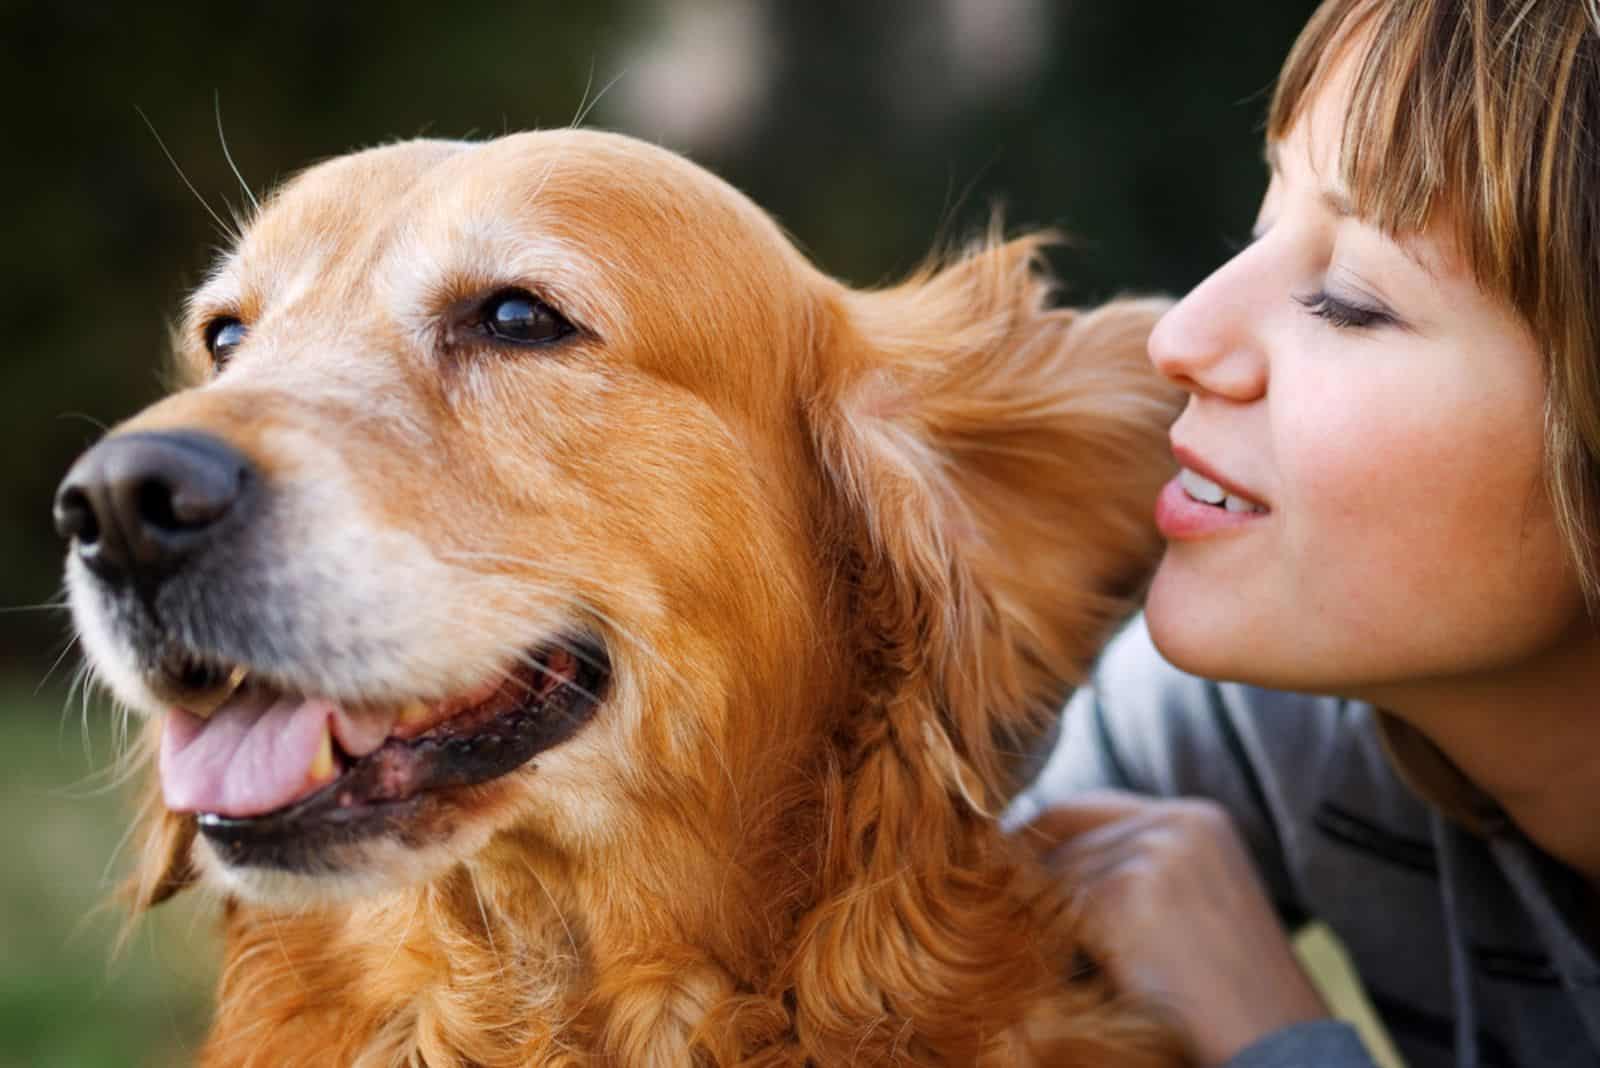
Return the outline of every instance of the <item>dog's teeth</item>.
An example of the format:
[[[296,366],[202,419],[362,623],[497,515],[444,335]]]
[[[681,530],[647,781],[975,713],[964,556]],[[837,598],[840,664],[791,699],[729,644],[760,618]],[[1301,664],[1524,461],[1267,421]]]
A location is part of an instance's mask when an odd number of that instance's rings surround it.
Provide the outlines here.
[[[241,665],[233,668],[227,680],[206,693],[187,698],[182,706],[185,711],[201,719],[207,719],[238,690],[248,675],[248,669]]]
[[[319,748],[310,769],[309,776],[310,780],[319,784],[333,779],[337,774],[330,728],[325,724]]]
[[[432,717],[432,710],[427,704],[419,699],[413,699],[400,709],[397,719],[398,725],[411,728],[428,724]]]

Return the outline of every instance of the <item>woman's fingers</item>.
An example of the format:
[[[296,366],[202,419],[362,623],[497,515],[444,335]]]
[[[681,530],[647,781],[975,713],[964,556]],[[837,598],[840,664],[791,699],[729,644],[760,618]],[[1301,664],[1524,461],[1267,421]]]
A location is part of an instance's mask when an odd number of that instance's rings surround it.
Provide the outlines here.
[[[1325,1007],[1299,967],[1232,822],[1220,807],[1207,801],[1155,799],[1105,791],[1040,814],[1033,837],[1047,865],[1069,885],[1080,914],[1085,946],[1122,988],[1162,1003],[1182,1020],[1203,1063],[1221,1063],[1257,1039],[1288,1024],[1327,1015]]]

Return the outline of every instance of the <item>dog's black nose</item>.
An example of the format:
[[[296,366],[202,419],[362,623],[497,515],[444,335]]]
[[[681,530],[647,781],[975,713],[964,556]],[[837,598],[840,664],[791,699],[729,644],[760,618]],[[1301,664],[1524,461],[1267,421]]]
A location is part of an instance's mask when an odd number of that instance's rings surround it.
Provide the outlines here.
[[[237,508],[258,482],[247,458],[223,440],[195,431],[133,432],[107,438],[84,455],[69,472],[56,494],[54,516],[57,532],[73,541],[73,551],[92,571],[110,583],[130,582],[152,589],[212,539],[222,519]]]

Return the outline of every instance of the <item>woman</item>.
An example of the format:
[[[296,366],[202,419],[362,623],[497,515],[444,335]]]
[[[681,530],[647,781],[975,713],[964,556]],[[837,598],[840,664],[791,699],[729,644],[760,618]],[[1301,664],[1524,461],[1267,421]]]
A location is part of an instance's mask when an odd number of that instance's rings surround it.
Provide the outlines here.
[[[1290,54],[1271,108],[1267,140],[1271,177],[1252,242],[1170,311],[1149,342],[1154,364],[1191,394],[1171,437],[1183,473],[1161,494],[1156,517],[1170,543],[1140,619],[1119,637],[1069,707],[1052,761],[1010,815],[1042,832],[1055,867],[1079,886],[1090,937],[1124,985],[1167,1003],[1208,1065],[1369,1064],[1352,1030],[1333,1021],[1289,950],[1279,918],[1323,917],[1343,939],[1409,1065],[1600,1064],[1600,632],[1600,13],[1590,0],[1327,0]]]

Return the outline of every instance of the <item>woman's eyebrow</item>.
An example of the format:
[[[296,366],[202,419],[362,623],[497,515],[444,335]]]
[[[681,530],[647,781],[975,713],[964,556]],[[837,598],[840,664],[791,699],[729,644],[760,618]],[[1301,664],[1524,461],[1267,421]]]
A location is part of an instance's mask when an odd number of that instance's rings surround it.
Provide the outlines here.
[[[1330,186],[1322,190],[1320,199],[1335,215],[1342,218],[1356,215],[1352,200],[1342,188]],[[1269,141],[1264,145],[1263,158],[1273,175],[1281,175],[1283,171],[1279,143],[1274,141]]]

